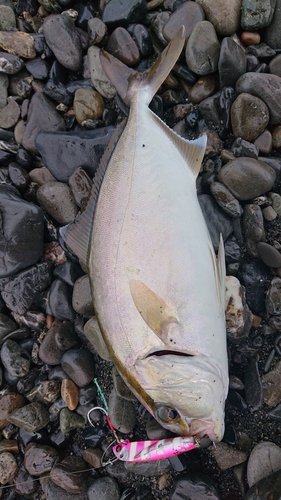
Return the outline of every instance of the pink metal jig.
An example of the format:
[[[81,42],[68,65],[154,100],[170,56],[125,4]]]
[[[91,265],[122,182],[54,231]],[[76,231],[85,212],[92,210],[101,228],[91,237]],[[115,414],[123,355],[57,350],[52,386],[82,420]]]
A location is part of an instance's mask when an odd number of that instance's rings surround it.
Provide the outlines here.
[[[161,440],[154,440],[131,442],[128,440],[119,442],[119,443],[112,447],[113,452],[116,457],[117,458],[122,461],[135,462],[141,462],[157,460],[171,457],[191,450],[199,447],[200,443],[196,441],[193,437],[177,437],[173,438],[169,438]]]

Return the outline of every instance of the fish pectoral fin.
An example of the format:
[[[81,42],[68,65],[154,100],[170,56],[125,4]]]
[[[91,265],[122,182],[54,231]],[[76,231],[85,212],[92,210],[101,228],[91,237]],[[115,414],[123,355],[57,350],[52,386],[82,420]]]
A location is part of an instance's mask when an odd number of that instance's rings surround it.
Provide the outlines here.
[[[179,322],[174,311],[172,309],[167,303],[142,282],[137,280],[130,280],[129,284],[132,297],[135,305],[140,314],[148,326],[166,345],[167,339],[171,324],[178,324]]]
[[[76,218],[74,222],[60,228],[60,233],[70,251],[76,255],[84,268],[87,268],[88,262],[88,254],[95,210],[101,185],[109,162],[113,152],[126,124],[126,120],[123,120],[113,133],[106,149],[102,157],[98,168],[94,177],[90,194],[85,208]]]
[[[96,317],[91,317],[87,322],[84,327],[84,332],[89,342],[93,345],[96,350],[98,355],[103,359],[107,361],[112,361],[112,358],[108,350],[102,335],[98,322]]]
[[[217,258],[214,251],[213,246],[211,242],[209,242],[209,248],[211,253],[214,269],[215,278],[216,282],[216,286],[217,294],[221,309],[222,314],[225,314],[225,279],[226,275],[225,260],[225,256],[223,239],[220,233],[220,241]]]

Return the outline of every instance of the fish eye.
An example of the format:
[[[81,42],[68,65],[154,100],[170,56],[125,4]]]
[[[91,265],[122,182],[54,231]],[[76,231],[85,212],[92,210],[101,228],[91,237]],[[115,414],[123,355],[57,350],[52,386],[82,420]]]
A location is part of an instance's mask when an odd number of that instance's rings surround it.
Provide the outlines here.
[[[159,406],[156,411],[156,415],[162,422],[167,423],[175,423],[180,420],[180,416],[177,410],[171,407],[162,405],[164,406]]]

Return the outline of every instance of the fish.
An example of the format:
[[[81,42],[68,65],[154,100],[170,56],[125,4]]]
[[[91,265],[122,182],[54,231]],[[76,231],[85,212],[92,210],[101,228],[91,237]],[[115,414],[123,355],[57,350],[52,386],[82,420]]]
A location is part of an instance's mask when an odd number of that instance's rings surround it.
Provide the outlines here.
[[[185,140],[168,127],[149,107],[150,102],[178,59],[184,46],[185,35],[183,27],[147,71],[141,74],[133,71],[105,51],[100,56],[103,69],[126,105],[130,107],[127,122],[122,126],[101,162],[100,169],[94,178],[93,191],[87,207],[73,227],[67,227],[62,234],[66,244],[79,258],[89,272],[95,315],[85,326],[85,333],[103,358],[113,361],[123,380],[139,400],[162,426],[179,436],[207,438],[214,442],[221,441],[224,431],[224,410],[228,387],[228,371],[224,304],[225,300],[225,262],[222,236],[217,257],[214,251],[211,239],[196,195],[196,179],[200,170],[206,146],[206,134],[193,141]]]

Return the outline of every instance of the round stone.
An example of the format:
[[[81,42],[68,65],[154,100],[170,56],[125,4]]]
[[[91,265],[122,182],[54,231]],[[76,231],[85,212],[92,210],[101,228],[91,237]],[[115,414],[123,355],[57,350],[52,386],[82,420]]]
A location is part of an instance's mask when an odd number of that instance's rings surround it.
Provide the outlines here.
[[[88,119],[97,120],[101,118],[104,110],[105,105],[103,97],[99,93],[94,90],[83,88],[76,90],[73,105],[76,119],[79,124]]]
[[[238,79],[245,73],[247,65],[246,55],[242,48],[230,37],[225,37],[222,41],[221,46],[218,67],[220,83],[220,88],[222,89],[225,87],[234,87]]]
[[[210,190],[212,194],[217,202],[226,213],[232,217],[239,217],[243,214],[243,209],[238,201],[226,187],[222,184],[218,182],[213,182],[210,186]]]
[[[234,137],[241,137],[246,140],[252,142],[264,131],[269,121],[269,112],[267,107],[262,100],[247,93],[241,93],[235,100],[231,108],[231,121]]]
[[[7,340],[3,345],[1,351],[1,359],[4,366],[7,370],[11,376],[18,377],[22,377],[26,376],[29,372],[30,365],[31,361],[29,353],[24,349],[22,349],[18,343],[11,340]]]
[[[77,313],[85,316],[88,318],[94,315],[93,303],[92,299],[90,281],[88,275],[84,275],[77,280],[74,285],[73,291],[72,304],[74,309]]]
[[[250,487],[273,472],[275,472],[281,468],[281,448],[275,444],[271,442],[267,441],[262,441],[256,445],[251,452],[248,462],[247,467],[247,480]]]
[[[6,452],[2,452],[4,453],[0,453],[0,482],[3,486],[4,485],[8,483],[12,483],[17,471],[17,462],[15,458],[12,454],[13,453]]]
[[[4,429],[8,424],[8,418],[10,413],[11,413],[18,408],[20,408],[26,404],[26,400],[24,396],[18,393],[8,393],[0,397],[0,429]]]
[[[278,125],[273,129],[272,134],[272,144],[274,148],[280,148],[281,146],[281,125]]]
[[[43,33],[46,39],[48,45],[55,55],[56,59],[66,68],[75,71],[79,70],[82,62],[82,47],[80,39],[73,20],[70,16],[58,14],[49,16],[46,18],[43,24]]]
[[[95,46],[91,46],[88,50],[87,57],[88,55],[88,64],[91,77],[92,83],[95,89],[105,98],[111,99],[115,96],[116,92],[114,87],[105,73],[102,67],[100,59],[100,48]]]
[[[269,130],[266,129],[254,142],[254,144],[258,149],[260,153],[269,154],[271,153],[273,143],[273,139],[272,135]]]
[[[254,30],[258,30],[265,27],[269,25],[272,19],[276,3],[276,0],[243,0],[242,4],[241,13],[241,27],[244,29]]]
[[[76,413],[77,412],[71,411],[67,408],[63,408],[60,412],[59,417],[59,422],[60,428],[63,434],[66,434],[76,429],[85,427],[85,421],[84,417],[81,416]]]
[[[270,286],[268,289],[266,296],[266,301],[265,303],[268,314],[273,315],[280,315],[281,313],[281,278],[278,277],[274,277],[271,282]]]
[[[52,469],[52,467],[59,457],[59,453],[53,447],[36,443],[30,443],[25,447],[24,458],[24,465],[26,469],[31,475],[36,477],[48,472]]]
[[[93,481],[87,492],[88,500],[97,500],[95,499],[104,500],[108,499],[113,500],[119,500],[120,496],[120,492],[119,487],[117,482],[114,478],[107,476],[96,479]]]
[[[135,42],[127,30],[121,27],[117,27],[113,32],[109,38],[107,46],[107,51],[125,64],[130,67],[135,65],[139,62],[140,58],[140,53],[138,48]]]
[[[61,365],[64,371],[65,371],[78,387],[83,387],[90,383],[93,379],[95,374],[95,368],[93,355],[86,349],[70,349],[63,354],[61,361]]]
[[[174,482],[170,496],[170,500],[176,500],[180,498],[182,500],[219,500],[220,496],[213,483],[206,474],[199,473],[188,473],[177,479]]]
[[[269,63],[269,70],[271,74],[274,74],[280,77],[281,77],[281,54],[277,54]]]
[[[15,100],[11,100],[7,105],[0,110],[0,127],[4,129],[8,129],[15,126],[19,119],[20,115],[20,108],[16,101]]]
[[[205,18],[204,12],[202,8],[194,2],[184,2],[179,8],[175,10],[166,23],[163,29],[163,35],[167,41],[171,41],[182,26],[186,27],[185,28],[185,33],[186,39],[187,41],[193,29],[197,23],[203,21]]]
[[[63,225],[68,223],[73,222],[78,212],[78,208],[76,205],[74,198],[70,189],[68,185],[60,182],[50,182],[43,185],[38,189],[37,193],[37,197],[38,201],[43,208],[58,222]]]
[[[260,43],[261,39],[261,38],[260,34],[256,32],[245,31],[241,33],[241,39],[244,45],[248,46],[253,45],[257,45]]]
[[[212,0],[195,0],[203,9],[206,15],[206,19],[210,21],[213,25],[216,31],[220,35],[225,36],[229,36],[236,32],[240,27],[240,22],[241,8],[242,0],[216,0],[215,2]]]
[[[13,411],[8,417],[8,421],[13,424],[29,432],[35,432],[40,429],[46,426],[49,422],[49,416],[48,411],[45,406],[38,402],[34,402],[30,404],[22,407]]]
[[[281,255],[279,251],[271,245],[268,244],[268,243],[262,242],[257,243],[257,248],[260,256],[262,260],[267,266],[275,268],[281,267]]]
[[[83,485],[86,481],[86,477],[85,472],[81,472],[87,468],[87,464],[81,457],[75,456],[70,456],[65,458],[59,463],[55,464],[52,469],[50,475],[52,481],[58,486],[64,490],[72,494],[80,494],[83,490]]]
[[[196,24],[187,42],[185,55],[187,66],[195,73],[199,75],[204,75],[213,73],[217,70],[220,50],[220,45],[213,25],[208,21],[201,21]]]
[[[17,56],[29,59],[32,59],[36,57],[36,53],[34,43],[34,38],[27,33],[19,31],[0,31],[0,45],[4,50]]]
[[[213,94],[215,90],[215,80],[214,75],[205,75],[207,76],[202,76],[193,86],[190,90],[188,96],[189,94],[189,97],[190,101],[196,104],[207,98]],[[183,113],[185,109],[190,109],[188,108],[184,108],[183,105],[179,105],[179,110],[182,109]],[[180,119],[184,116],[179,116]]]
[[[232,193],[237,198],[242,201],[249,200],[269,191],[275,182],[276,175],[274,170],[264,162],[252,158],[244,157],[240,157],[227,163],[227,164],[223,166],[218,175],[218,180],[224,184]]]
[[[61,396],[67,405],[68,409],[72,411],[73,409],[74,411],[77,406],[79,401],[79,390],[76,384],[71,380],[67,379],[63,379],[62,381],[61,388]]]

